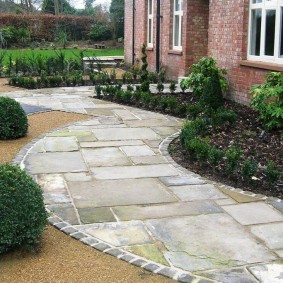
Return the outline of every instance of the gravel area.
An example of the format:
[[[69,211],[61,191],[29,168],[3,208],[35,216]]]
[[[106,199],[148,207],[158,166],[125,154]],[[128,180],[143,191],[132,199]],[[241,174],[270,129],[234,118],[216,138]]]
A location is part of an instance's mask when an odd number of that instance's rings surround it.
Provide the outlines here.
[[[42,236],[39,252],[35,253],[30,253],[23,251],[16,251],[0,256],[0,282],[6,283],[15,282],[19,283],[34,282],[38,283],[41,282],[93,282],[97,283],[102,282],[161,282],[163,283],[175,281],[154,274],[97,251],[67,236],[53,227],[48,226]],[[27,136],[18,140],[8,141],[0,141],[0,163],[10,162],[21,147],[36,137],[46,132],[65,124],[75,122],[84,119],[88,119],[87,115],[64,113],[55,111],[44,113],[36,114],[29,116],[29,132]]]

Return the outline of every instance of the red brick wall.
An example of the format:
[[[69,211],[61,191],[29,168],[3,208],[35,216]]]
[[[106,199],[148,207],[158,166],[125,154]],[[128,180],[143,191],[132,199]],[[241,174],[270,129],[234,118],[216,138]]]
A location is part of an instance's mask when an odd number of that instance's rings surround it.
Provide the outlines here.
[[[173,25],[172,12],[173,0],[161,0],[161,15],[160,56],[161,66],[165,66],[168,78],[175,79],[188,73],[189,66],[193,63],[197,62],[201,57],[206,56],[207,52],[208,38],[208,0],[192,0],[184,1],[183,14],[183,52],[176,52],[172,51],[172,35]],[[146,43],[147,25],[147,0],[136,0],[136,7],[135,50],[136,58],[141,58],[141,52],[140,50],[143,43]],[[132,63],[132,4],[133,0],[125,0],[125,62]],[[156,17],[154,17],[153,44],[153,48],[148,50],[147,50],[149,70],[154,71],[156,67]],[[154,1],[154,16],[156,13],[156,1]]]
[[[241,66],[240,61],[246,59],[247,53],[249,5],[249,0],[240,0],[236,1],[230,0],[210,0],[209,29],[208,55],[213,57],[218,61],[218,65],[227,69],[231,96],[236,101],[245,104],[249,103],[250,98],[248,93],[252,85],[256,83],[261,83],[266,72],[265,70],[249,67]]]

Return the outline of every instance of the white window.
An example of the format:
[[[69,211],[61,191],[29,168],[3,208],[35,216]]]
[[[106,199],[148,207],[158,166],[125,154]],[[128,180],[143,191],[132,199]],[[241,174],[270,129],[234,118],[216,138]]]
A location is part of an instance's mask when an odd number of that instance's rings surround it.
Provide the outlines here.
[[[173,17],[173,49],[176,50],[182,50],[182,28],[183,10],[183,0],[174,0]]]
[[[151,48],[153,47],[153,0],[148,0],[148,11],[147,16],[148,14],[147,21],[147,46]]]
[[[248,60],[267,61],[265,62],[283,63],[283,0],[250,0],[249,34],[248,55]]]

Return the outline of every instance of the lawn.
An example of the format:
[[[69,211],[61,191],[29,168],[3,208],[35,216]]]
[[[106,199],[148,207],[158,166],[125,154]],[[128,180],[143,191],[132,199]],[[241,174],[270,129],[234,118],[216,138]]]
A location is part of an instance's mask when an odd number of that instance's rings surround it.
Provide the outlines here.
[[[85,57],[90,56],[123,56],[124,54],[124,50],[122,49],[100,49],[102,50],[94,49],[89,49],[85,50],[81,49],[51,50],[34,50],[27,49],[23,50],[10,50],[0,51],[0,55],[4,51],[5,55],[3,62],[4,65],[8,63],[8,59],[11,54],[14,61],[15,58],[22,57],[29,57],[41,55],[45,57],[53,56],[61,52],[65,53],[66,59],[69,59],[76,58],[76,56],[80,56],[80,52],[83,51]]]

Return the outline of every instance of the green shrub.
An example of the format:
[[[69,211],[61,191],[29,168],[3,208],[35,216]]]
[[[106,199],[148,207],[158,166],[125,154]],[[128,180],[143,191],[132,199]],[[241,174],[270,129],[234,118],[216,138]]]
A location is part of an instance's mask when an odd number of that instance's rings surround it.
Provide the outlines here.
[[[239,164],[240,159],[242,154],[242,150],[239,147],[233,146],[225,152],[226,162],[226,171],[230,174],[232,174],[237,168]]]
[[[177,86],[176,88],[176,83],[175,82],[171,82],[169,86],[170,93],[173,94],[176,90]]]
[[[123,93],[122,91],[122,96],[121,98],[124,103],[129,104],[131,102],[132,96],[132,92],[130,91],[124,91]]]
[[[160,98],[157,96],[152,96],[150,101],[150,105],[152,109],[154,109],[158,106]]]
[[[10,139],[14,139],[22,137],[26,135],[28,130],[28,123],[27,116],[22,108],[18,102],[8,97],[0,97],[0,139],[5,140]]]
[[[223,158],[225,154],[222,150],[218,149],[215,147],[211,146],[208,153],[208,161],[210,165],[214,166],[218,164]]]
[[[168,97],[168,100],[167,101],[169,110],[174,113],[176,111],[178,104],[178,103],[176,99],[177,98],[172,97]]]
[[[267,179],[268,185],[270,188],[274,186],[277,182],[278,181],[280,176],[280,172],[276,167],[274,163],[274,161],[269,161],[267,167],[265,171],[265,174]]]
[[[44,207],[43,198],[41,189],[33,180],[30,176],[16,166],[10,165],[0,165],[0,247],[0,254],[14,248],[21,246],[25,246],[30,247],[37,244],[47,222],[47,214]]]
[[[149,105],[151,101],[152,95],[150,92],[142,92],[141,95],[141,100],[143,104],[143,106],[147,106]]]
[[[148,65],[147,61],[146,46],[144,43],[141,50],[142,52],[142,56],[141,58],[142,64],[140,72],[141,83],[146,82],[148,81],[148,71],[147,69]]]
[[[211,118],[212,120],[212,124],[215,126],[221,126],[226,123],[233,124],[236,122],[237,118],[237,114],[233,111],[226,110],[222,109],[221,109],[214,114],[213,113]]]
[[[154,72],[148,72],[148,80],[152,83],[156,84],[158,81],[158,73]]]
[[[164,88],[164,84],[162,82],[158,82],[156,87],[159,93],[163,92]]]
[[[200,98],[200,103],[203,107],[205,109],[209,111],[209,112],[214,111],[219,108],[223,106],[223,95],[220,83],[218,71],[214,71],[211,75],[210,77],[206,78],[203,87],[203,92]]]
[[[92,27],[90,33],[89,31],[88,37],[93,40],[107,40],[112,38],[112,33],[110,28],[108,24],[99,23],[95,23]]]
[[[242,165],[242,175],[245,179],[249,179],[256,174],[256,173],[258,169],[258,164],[254,161],[249,160],[245,160]]]
[[[188,104],[186,103],[180,103],[182,104],[178,104],[176,109],[175,112],[177,114],[181,116],[182,117],[186,117],[187,110]]]
[[[195,103],[197,104],[189,105],[187,107],[187,115],[189,119],[196,119],[199,114],[203,112],[203,108],[199,103]]]
[[[181,85],[192,90],[195,95],[200,96],[203,94],[204,90],[204,84],[207,78],[211,77],[215,72],[218,74],[218,78],[219,78],[222,91],[226,91],[228,88],[228,84],[226,79],[225,76],[227,72],[225,69],[217,67],[216,62],[213,58],[209,57],[205,57],[201,59],[200,59],[198,63],[195,64],[191,66],[192,71],[186,79],[182,80]]]
[[[95,91],[98,99],[102,98],[101,97],[102,91],[102,89],[100,85],[96,85],[95,87]]]
[[[168,98],[166,97],[161,97],[160,101],[159,102],[159,106],[161,111],[165,112],[166,108],[167,110],[168,104]]]
[[[253,86],[250,91],[253,97],[250,103],[251,107],[259,111],[260,117],[264,124],[267,129],[274,129],[283,127],[283,73],[277,72],[271,72],[265,75],[265,83],[258,85],[258,84]]]

